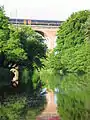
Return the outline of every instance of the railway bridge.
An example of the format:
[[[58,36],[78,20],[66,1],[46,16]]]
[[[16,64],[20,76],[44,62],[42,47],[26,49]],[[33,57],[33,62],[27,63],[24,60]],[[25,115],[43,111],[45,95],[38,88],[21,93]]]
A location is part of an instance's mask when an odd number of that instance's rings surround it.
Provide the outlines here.
[[[44,37],[46,41],[46,43],[48,47],[48,49],[52,49],[51,50],[55,47],[56,43],[56,34],[58,30],[60,25],[61,25],[63,21],[59,21],[49,20],[37,20],[23,19],[18,19],[14,18],[16,19],[9,19],[9,22],[16,25],[20,24],[25,25],[31,26],[32,28],[33,29]]]

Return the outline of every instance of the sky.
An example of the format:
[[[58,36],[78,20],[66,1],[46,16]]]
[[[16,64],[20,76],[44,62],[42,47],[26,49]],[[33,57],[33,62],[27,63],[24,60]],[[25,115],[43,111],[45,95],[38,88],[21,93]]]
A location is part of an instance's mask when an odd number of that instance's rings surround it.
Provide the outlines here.
[[[5,11],[6,11],[6,15],[11,18],[17,18],[30,19],[47,20],[59,20],[63,21],[65,20],[74,12],[82,10],[90,10],[90,0],[0,0],[0,5],[4,5]]]

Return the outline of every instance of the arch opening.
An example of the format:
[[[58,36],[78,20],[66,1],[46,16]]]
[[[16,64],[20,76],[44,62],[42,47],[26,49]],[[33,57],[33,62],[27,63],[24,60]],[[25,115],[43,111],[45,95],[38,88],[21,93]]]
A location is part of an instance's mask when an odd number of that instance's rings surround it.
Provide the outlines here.
[[[35,32],[39,33],[41,35],[45,38],[45,33],[41,31],[35,30]]]
[[[34,31],[36,32],[43,37],[44,41],[44,44],[45,42],[48,48],[49,46],[49,40],[45,33],[41,31],[37,30]]]

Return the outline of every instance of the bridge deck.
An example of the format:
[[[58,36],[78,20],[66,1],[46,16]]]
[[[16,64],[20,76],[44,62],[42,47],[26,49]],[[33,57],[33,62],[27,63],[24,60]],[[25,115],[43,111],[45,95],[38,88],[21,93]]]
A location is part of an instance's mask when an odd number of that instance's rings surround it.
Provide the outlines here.
[[[63,21],[59,21],[49,20],[37,20],[23,19],[18,19],[14,18],[16,19],[9,19],[9,22],[13,24],[19,24],[32,25],[36,25],[39,26],[37,25],[50,26],[60,26]]]

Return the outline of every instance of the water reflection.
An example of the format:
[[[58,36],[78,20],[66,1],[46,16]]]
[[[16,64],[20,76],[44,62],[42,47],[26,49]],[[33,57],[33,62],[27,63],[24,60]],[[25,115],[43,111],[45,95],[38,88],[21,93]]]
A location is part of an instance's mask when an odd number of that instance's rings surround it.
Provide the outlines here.
[[[82,75],[72,74],[68,74],[65,76],[63,76],[61,81],[59,85],[58,84],[59,92],[57,95],[58,97],[57,96],[58,102],[57,100],[58,104],[58,110],[63,119],[71,120],[69,119],[76,120],[89,120],[90,118],[90,75],[89,73],[87,74]]]
[[[63,120],[90,120],[90,73],[80,75],[76,74],[77,73],[63,75],[50,73],[48,72],[46,75],[47,80],[48,78],[48,83],[50,86],[54,91],[54,100],[55,104],[57,104],[58,111],[60,115]],[[45,77],[45,72],[44,74],[44,79]]]

